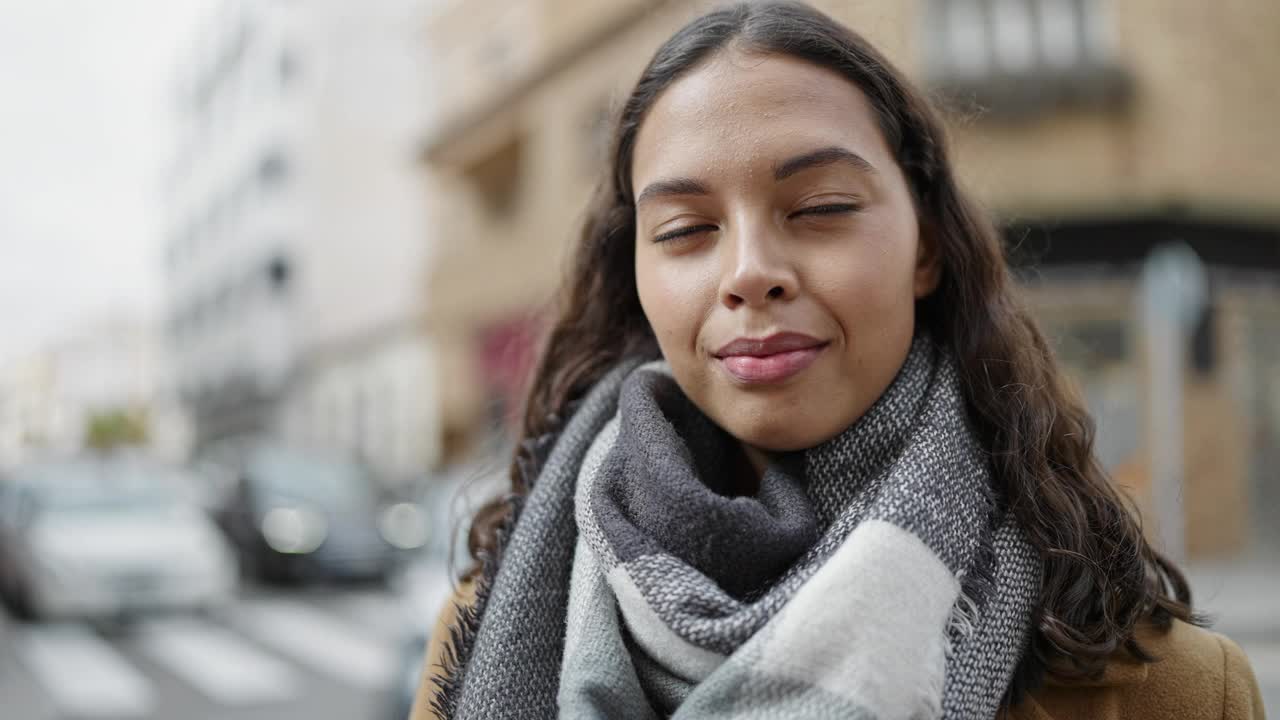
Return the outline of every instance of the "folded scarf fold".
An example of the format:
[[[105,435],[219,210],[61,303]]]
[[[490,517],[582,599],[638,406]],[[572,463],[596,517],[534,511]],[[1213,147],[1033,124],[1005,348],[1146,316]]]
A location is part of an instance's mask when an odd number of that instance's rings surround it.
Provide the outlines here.
[[[737,494],[731,473],[745,470],[740,445],[687,400],[663,363],[623,362],[591,391],[558,440],[516,523],[460,680],[456,717],[677,718],[764,717],[993,718],[1023,651],[1039,585],[1039,560],[993,488],[988,462],[969,425],[956,369],[947,355],[924,335],[918,337],[893,383],[865,415],[838,436],[810,450],[773,455],[753,494]]]

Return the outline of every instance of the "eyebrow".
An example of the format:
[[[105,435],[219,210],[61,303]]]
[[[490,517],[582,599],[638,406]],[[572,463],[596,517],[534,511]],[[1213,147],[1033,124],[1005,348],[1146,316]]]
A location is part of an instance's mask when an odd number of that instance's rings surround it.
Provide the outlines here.
[[[774,167],[774,181],[781,181],[804,170],[812,168],[837,164],[845,164],[865,173],[875,173],[876,169],[871,163],[853,151],[837,146],[831,146],[809,152],[789,159]]]
[[[775,181],[782,181],[802,171],[816,167],[827,166],[835,164],[847,164],[864,173],[875,173],[876,169],[871,163],[853,151],[836,146],[830,146],[796,156],[774,166],[773,174]],[[634,202],[638,206],[646,201],[660,197],[685,196],[704,196],[710,194],[710,190],[703,182],[690,178],[671,178],[658,180],[646,186]]]
[[[710,191],[706,185],[699,181],[689,178],[660,179],[648,185],[638,196],[635,204],[638,206],[647,200],[659,197],[709,195]]]

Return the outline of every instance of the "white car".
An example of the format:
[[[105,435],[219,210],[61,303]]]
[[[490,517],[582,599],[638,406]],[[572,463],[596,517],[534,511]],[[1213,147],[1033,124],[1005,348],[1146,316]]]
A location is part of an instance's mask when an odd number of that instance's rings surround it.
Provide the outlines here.
[[[208,609],[223,604],[233,595],[240,575],[235,556],[222,534],[204,512],[184,495],[178,474],[147,462],[118,458],[80,458],[35,464],[20,469],[0,486],[0,589],[19,614],[38,618],[111,617],[158,609]]]

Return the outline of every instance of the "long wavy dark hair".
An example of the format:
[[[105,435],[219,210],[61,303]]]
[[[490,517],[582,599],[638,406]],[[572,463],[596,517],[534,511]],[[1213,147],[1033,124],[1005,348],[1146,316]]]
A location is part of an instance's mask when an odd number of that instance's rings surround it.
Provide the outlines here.
[[[837,72],[863,92],[913,194],[921,229],[936,241],[942,270],[937,290],[919,302],[917,320],[952,350],[958,363],[970,414],[990,455],[995,481],[1041,556],[1044,569],[1031,642],[1006,699],[1013,703],[1048,671],[1064,677],[1097,676],[1111,655],[1123,647],[1143,661],[1154,660],[1135,640],[1135,626],[1144,619],[1166,629],[1174,618],[1200,623],[1190,608],[1190,591],[1183,574],[1146,541],[1136,513],[1113,486],[1093,453],[1094,425],[1078,396],[1070,389],[1047,342],[1020,299],[993,221],[957,186],[940,121],[926,99],[864,38],[818,11],[796,2],[747,2],[714,11],[688,24],[659,48],[619,113],[613,138],[611,167],[590,205],[563,290],[559,312],[549,332],[530,387],[510,476],[511,492],[483,507],[473,520],[468,539],[479,582],[478,602],[467,614],[476,623],[504,543],[551,444],[579,400],[610,366],[629,354],[658,355],[656,341],[640,305],[634,275],[635,206],[631,178],[633,146],[646,113],[665,88],[731,44],[735,51],[792,56]]]

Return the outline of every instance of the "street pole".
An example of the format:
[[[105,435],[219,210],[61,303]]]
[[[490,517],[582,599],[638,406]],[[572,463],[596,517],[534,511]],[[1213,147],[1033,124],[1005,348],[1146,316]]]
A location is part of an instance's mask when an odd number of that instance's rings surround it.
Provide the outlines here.
[[[1140,314],[1144,335],[1148,367],[1148,430],[1153,508],[1164,553],[1177,563],[1186,559],[1185,514],[1183,505],[1184,471],[1183,405],[1184,373],[1189,337],[1208,298],[1206,273],[1203,264],[1193,250],[1182,242],[1171,242],[1156,248],[1147,258],[1141,273]]]

